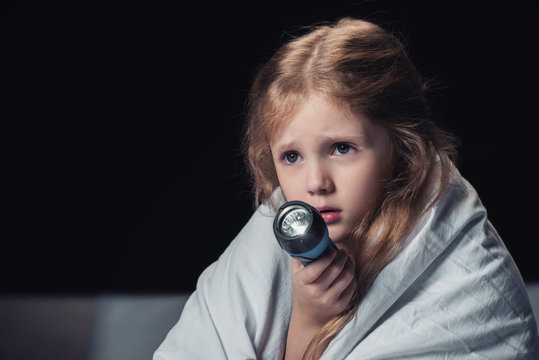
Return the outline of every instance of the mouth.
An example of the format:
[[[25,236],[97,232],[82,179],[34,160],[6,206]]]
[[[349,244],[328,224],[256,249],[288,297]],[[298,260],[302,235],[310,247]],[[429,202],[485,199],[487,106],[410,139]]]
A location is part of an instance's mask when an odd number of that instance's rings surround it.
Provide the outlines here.
[[[340,210],[328,207],[322,207],[318,209],[323,218],[326,224],[336,223],[334,222],[338,221],[341,215],[341,211]]]

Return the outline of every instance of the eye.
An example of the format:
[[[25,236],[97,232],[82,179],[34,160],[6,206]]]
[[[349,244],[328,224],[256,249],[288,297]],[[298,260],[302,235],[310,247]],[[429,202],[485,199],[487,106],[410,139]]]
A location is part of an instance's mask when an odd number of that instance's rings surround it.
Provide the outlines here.
[[[334,153],[338,155],[344,155],[348,153],[352,150],[352,146],[348,144],[344,143],[338,143],[340,144],[336,144],[334,148]]]
[[[283,156],[284,163],[293,164],[297,162],[301,159],[301,157],[298,152],[293,151],[289,151],[291,152],[286,152]]]

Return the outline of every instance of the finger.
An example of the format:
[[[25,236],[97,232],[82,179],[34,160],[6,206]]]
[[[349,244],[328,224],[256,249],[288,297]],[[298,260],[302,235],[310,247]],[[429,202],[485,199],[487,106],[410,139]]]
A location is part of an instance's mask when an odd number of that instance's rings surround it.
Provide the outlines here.
[[[324,291],[327,301],[331,302],[337,305],[337,308],[341,308],[342,311],[346,307],[355,289],[355,267],[347,255],[345,258],[345,264],[341,271]],[[335,264],[334,269],[341,265]],[[324,285],[317,285],[321,287]]]
[[[305,284],[310,284],[316,282],[317,280],[327,267],[331,265],[334,259],[337,254],[337,250],[333,248],[329,248],[321,257],[313,261],[306,266],[296,270],[296,275],[301,282]]]
[[[343,271],[348,261],[348,256],[344,250],[339,250],[333,259],[333,260],[324,270],[317,279],[315,283],[326,289],[328,289]]]
[[[338,298],[348,297],[348,290],[352,294],[356,288],[355,271],[355,267],[351,261],[347,261],[347,262],[343,270],[335,280],[330,287],[336,292],[334,293],[340,294]]]
[[[343,303],[344,306],[348,305],[357,287],[357,283],[354,277],[352,277],[352,279],[344,290],[341,294],[338,301]]]

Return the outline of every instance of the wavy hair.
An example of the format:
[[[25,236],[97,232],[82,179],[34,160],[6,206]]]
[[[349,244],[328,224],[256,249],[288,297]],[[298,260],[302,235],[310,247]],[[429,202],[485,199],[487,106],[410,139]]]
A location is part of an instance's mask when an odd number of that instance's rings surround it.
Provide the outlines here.
[[[284,124],[290,121],[311,94],[316,93],[352,111],[364,114],[388,132],[393,150],[389,175],[379,200],[351,233],[352,253],[356,266],[356,291],[346,311],[330,321],[314,336],[303,358],[313,357],[331,341],[354,315],[363,297],[380,271],[392,260],[401,248],[404,240],[424,212],[439,199],[450,178],[454,158],[456,153],[453,138],[437,126],[430,116],[425,95],[426,85],[409,58],[404,45],[395,35],[368,21],[349,18],[344,18],[332,24],[313,27],[307,33],[284,44],[258,71],[251,88],[248,100],[249,111],[244,140],[244,148],[251,175],[256,206],[267,201],[279,184],[270,149],[270,142]],[[439,184],[433,191],[428,185],[433,183]]]

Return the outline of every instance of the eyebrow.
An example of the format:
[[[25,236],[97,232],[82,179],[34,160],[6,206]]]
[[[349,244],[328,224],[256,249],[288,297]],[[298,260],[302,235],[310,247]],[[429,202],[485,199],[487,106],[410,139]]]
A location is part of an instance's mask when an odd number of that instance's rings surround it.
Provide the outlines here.
[[[368,141],[367,136],[363,135],[352,135],[340,134],[336,134],[331,136],[325,135],[320,136],[320,142],[327,143],[342,143],[351,142],[359,145],[364,144]],[[288,149],[293,149],[298,147],[298,141],[295,139],[290,139],[292,140],[282,142],[282,143],[278,142],[278,141],[274,143],[273,147],[278,150],[281,151]]]

